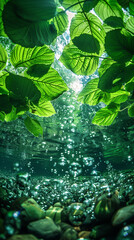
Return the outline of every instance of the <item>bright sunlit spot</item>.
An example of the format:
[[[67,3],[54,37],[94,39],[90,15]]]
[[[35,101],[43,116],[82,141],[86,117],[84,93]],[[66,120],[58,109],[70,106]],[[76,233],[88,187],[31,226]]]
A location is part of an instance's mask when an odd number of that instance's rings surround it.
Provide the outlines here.
[[[82,90],[83,86],[81,82],[79,81],[81,80],[77,80],[75,81],[70,84],[70,88],[72,89],[77,93],[78,93]]]
[[[70,25],[72,19],[75,15],[76,14],[68,11],[66,12],[68,16],[69,24]]]

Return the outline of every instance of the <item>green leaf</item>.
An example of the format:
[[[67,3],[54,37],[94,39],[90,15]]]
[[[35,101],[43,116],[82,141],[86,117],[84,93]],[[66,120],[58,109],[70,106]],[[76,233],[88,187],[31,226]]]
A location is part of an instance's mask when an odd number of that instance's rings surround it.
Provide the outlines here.
[[[107,108],[109,107],[105,107],[105,108],[100,109],[96,114],[93,119],[92,122],[94,124],[101,126],[108,126],[112,124],[114,120],[117,116],[119,111],[119,108],[117,111],[113,111],[109,109]]]
[[[50,68],[47,74],[46,74],[42,77],[37,80],[33,79],[33,81],[39,90],[40,90],[41,94],[41,95],[44,99],[44,101],[50,101],[58,97],[64,92],[68,90],[68,88],[66,84],[63,80],[62,78],[55,69],[51,68]]]
[[[16,113],[16,109],[13,105],[12,108],[11,112],[5,115],[5,121],[7,122],[16,120],[18,117]]]
[[[126,62],[130,60],[133,56],[134,52],[134,36],[132,36],[126,31],[119,32],[121,31],[119,30],[114,30],[109,32],[108,32],[106,36],[105,45],[106,50],[110,57],[111,57],[115,60],[121,62]]]
[[[45,45],[41,47],[27,48],[17,45],[16,45],[13,50],[11,54],[11,62],[15,68],[20,67],[28,67],[32,66],[36,64],[40,64],[51,65],[54,61],[54,53],[49,47]]]
[[[5,114],[1,112],[0,113],[0,121],[4,121],[5,117]]]
[[[0,3],[0,36],[2,36],[7,37],[6,33],[5,33],[2,19],[2,12],[4,8],[4,5],[10,0],[1,0]]]
[[[95,11],[98,16],[104,21],[107,18],[112,17],[110,16],[121,17],[122,19],[123,15],[123,12],[121,7],[118,3],[117,0],[100,0],[96,6],[95,7]]]
[[[37,64],[33,65],[26,70],[24,74],[26,77],[30,76],[34,78],[35,79],[37,79],[41,77],[47,73],[50,68],[50,65],[40,64]]]
[[[45,20],[45,21],[50,19],[54,17],[56,13],[56,4],[54,0],[34,0],[25,0],[21,1],[15,0],[10,0],[14,5],[15,10],[16,8],[16,12],[19,17],[28,21],[38,21]]]
[[[66,30],[68,26],[68,21],[69,23],[68,18],[68,17],[66,13],[62,10],[60,10],[60,12],[55,16],[53,20],[55,28],[56,28],[57,32],[57,36],[58,36],[64,33]]]
[[[34,106],[33,110],[31,107],[31,112],[35,115],[39,116],[40,117],[49,117],[55,114],[56,113],[54,109],[52,104],[50,103],[52,102],[45,102],[44,99],[41,99],[39,102],[38,106]]]
[[[130,117],[134,117],[134,103],[131,105],[130,106],[128,109],[128,114]]]
[[[110,26],[111,26],[111,27],[116,29],[117,28],[123,28],[124,26],[122,18],[113,16],[106,18],[104,22],[106,24]]]
[[[16,43],[25,47],[30,47],[41,46],[45,44],[51,44],[56,37],[57,37],[57,32],[53,23],[53,22],[49,24],[49,22],[44,20],[40,21],[29,21],[22,18],[18,15],[15,6],[12,1],[9,1],[5,6],[3,11],[2,16],[4,27],[4,29],[9,38],[15,43]]]
[[[24,123],[28,131],[32,133],[34,136],[39,137],[41,135],[43,135],[43,129],[38,121],[29,117],[27,117],[24,121]]]
[[[133,35],[134,33],[134,17],[130,16],[126,23],[126,29],[132,33]]]
[[[124,8],[130,7],[129,6],[129,1],[131,0],[117,0],[120,5]]]
[[[4,94],[8,94],[9,91],[8,90],[6,87],[5,82],[6,77],[9,75],[7,72],[3,71],[1,72],[0,73],[0,93]]]
[[[127,82],[129,83],[125,84],[125,89],[130,92],[132,92],[134,89],[134,82]]]
[[[82,11],[82,9],[86,12],[88,12],[97,4],[98,0],[60,0],[60,2],[65,9],[71,11],[71,12],[75,12]]]
[[[132,0],[130,0],[129,3],[129,8],[130,14],[134,16],[134,1]]]
[[[99,60],[99,58],[97,54],[89,54],[85,52],[83,52],[76,47],[76,46],[71,43],[67,45],[66,45],[61,56],[59,60],[65,65],[65,67],[69,69],[73,72],[78,75],[89,75],[93,74],[96,70],[98,66]]]
[[[86,13],[82,14],[78,13],[72,20],[71,22],[70,33],[71,38],[74,44],[81,50],[85,52],[93,53],[102,54],[104,50],[104,43],[105,33],[103,29],[102,25],[100,21],[96,16],[91,13]]]
[[[99,79],[97,78],[98,79],[93,79],[89,81],[81,92],[78,97],[78,101],[79,101],[83,103],[89,104],[91,106],[98,104],[99,102],[103,102],[103,100],[105,101],[107,100],[108,102],[110,94],[108,93],[106,93],[102,91],[98,88]]]
[[[100,78],[102,76],[111,65],[115,63],[115,61],[109,57],[108,57],[102,61],[101,64],[101,65],[98,70]]]
[[[2,112],[6,113],[6,114],[10,112],[12,108],[12,106],[10,102],[9,96],[4,94],[2,95],[0,95],[0,112]]]
[[[113,92],[119,90],[121,86],[121,83],[117,82],[121,80],[121,78],[120,74],[123,70],[124,72],[124,67],[125,67],[124,65],[113,63],[115,64],[113,64],[108,68],[106,70],[103,75],[101,75],[98,87],[103,91]]]
[[[110,96],[110,101],[106,103],[109,104],[111,101],[113,103],[120,104],[128,100],[128,98],[130,95],[131,94],[127,91],[121,90],[118,91],[114,93],[111,93]]]
[[[2,70],[6,65],[7,59],[7,55],[6,51],[0,43],[0,70]]]
[[[27,101],[29,100],[36,104],[36,102],[37,104],[41,95],[39,91],[32,81],[32,80],[21,76],[15,75],[10,73],[8,77],[7,75],[6,81],[6,85],[7,89],[13,93],[15,98],[16,99],[20,99],[24,100],[24,105],[25,103],[25,101]]]

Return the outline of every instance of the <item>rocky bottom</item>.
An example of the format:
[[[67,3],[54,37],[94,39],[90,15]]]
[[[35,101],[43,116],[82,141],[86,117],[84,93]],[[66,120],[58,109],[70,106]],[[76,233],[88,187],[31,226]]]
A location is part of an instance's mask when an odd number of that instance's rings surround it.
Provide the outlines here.
[[[10,176],[6,175],[0,176],[0,239],[17,240],[44,240],[75,240],[79,239],[124,240],[122,239],[130,240],[134,239],[134,171],[112,171],[103,174],[95,171],[92,176],[84,177],[78,177],[71,180],[69,176],[65,176],[57,179],[41,177],[33,177],[26,173],[17,173],[16,176]]]

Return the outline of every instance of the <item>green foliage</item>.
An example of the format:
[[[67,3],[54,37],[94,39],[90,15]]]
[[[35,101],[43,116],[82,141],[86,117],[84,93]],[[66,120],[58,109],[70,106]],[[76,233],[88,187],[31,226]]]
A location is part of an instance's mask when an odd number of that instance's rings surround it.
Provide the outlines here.
[[[28,67],[32,66],[36,64],[40,64],[51,65],[53,63],[54,59],[54,53],[49,47],[45,45],[42,47],[26,48],[19,45],[16,45],[13,50],[11,54],[11,62],[15,68],[20,67]]]
[[[7,60],[7,54],[5,50],[2,46],[1,44],[0,47],[0,70],[1,70],[5,67]]]
[[[78,13],[72,20],[70,30],[70,35],[73,42],[80,50],[90,53],[96,53],[101,55],[103,53],[104,49],[104,43],[105,33],[103,29],[102,25],[99,19],[94,15],[90,13],[81,13],[83,14]]]
[[[67,15],[64,11],[60,10],[59,11],[56,16],[55,16],[53,20],[55,28],[56,28],[57,32],[57,36],[62,35],[60,34],[64,33],[68,26],[68,19]]]
[[[8,37],[12,42],[17,43],[10,54],[10,59],[7,60],[7,54],[5,49],[0,44],[0,71],[0,89],[0,96],[1,100],[0,109],[0,121],[11,121],[29,112],[40,117],[48,117],[56,113],[50,101],[58,97],[64,92],[69,89],[57,71],[50,67],[54,61],[54,52],[46,45],[54,44],[56,37],[64,33],[68,26],[68,19],[66,11],[68,11],[76,13],[71,22],[70,29],[70,34],[71,40],[64,48],[59,60],[70,70],[77,75],[89,76],[98,70],[99,77],[89,81],[78,96],[78,101],[91,105],[96,105],[101,102],[107,105],[96,113],[93,119],[93,124],[107,126],[113,123],[119,112],[123,110],[122,108],[128,109],[128,113],[130,117],[134,117],[133,109],[134,93],[134,16],[134,0],[99,0],[61,0],[57,1],[51,0],[26,0],[22,1],[12,0],[1,0],[0,5],[0,36]],[[37,136],[42,135],[42,128],[36,120],[28,116],[25,120],[25,125],[30,132]],[[122,8],[126,9],[123,12]]]
[[[118,3],[117,0],[100,0],[96,6],[95,7],[95,11],[96,13],[103,21],[112,16],[115,16],[121,18],[123,17],[123,12],[121,7]]]
[[[133,57],[134,51],[134,36],[132,36],[129,32],[124,29],[122,31],[118,30],[114,30],[107,33],[105,41],[105,48],[109,56],[110,56],[115,60],[121,62],[125,62],[129,61]]]
[[[96,114],[92,121],[93,124],[101,125],[102,126],[108,126],[112,124],[114,120],[117,116],[119,111],[119,107],[118,105],[115,107],[106,107],[99,110]]]
[[[108,93],[106,93],[102,91],[98,88],[99,79],[97,78],[98,79],[94,79],[87,83],[83,90],[82,91],[79,95],[78,97],[78,101],[82,102],[83,103],[89,104],[91,106],[95,105],[102,101],[104,102],[109,100],[110,96],[110,94]]]
[[[81,75],[90,75],[94,73],[98,66],[99,61],[99,57],[98,55],[94,53],[95,54],[90,54],[82,51],[77,48],[74,44],[70,42],[68,45],[66,45],[64,49],[61,58],[60,56],[60,61],[69,69],[76,74]]]
[[[40,91],[41,93],[42,98],[43,96],[44,101],[50,101],[58,97],[59,96],[64,92],[68,90],[68,88],[64,81],[63,81],[61,77],[55,69],[51,68],[50,69],[45,75],[40,78],[36,79],[33,79],[34,84],[35,84]]]
[[[41,135],[43,135],[43,130],[39,122],[36,120],[29,117],[27,117],[24,121],[24,123],[29,132],[31,132],[34,136],[39,137]]]

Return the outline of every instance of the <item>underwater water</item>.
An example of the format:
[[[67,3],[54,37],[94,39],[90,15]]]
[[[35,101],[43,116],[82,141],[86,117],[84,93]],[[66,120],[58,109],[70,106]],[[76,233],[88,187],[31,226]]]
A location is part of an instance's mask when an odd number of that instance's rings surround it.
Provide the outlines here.
[[[59,36],[54,44],[49,46],[55,53],[55,59],[52,66],[59,74],[63,78],[69,89],[58,97],[51,101],[57,114],[47,117],[36,117],[43,129],[43,135],[38,137],[34,136],[24,125],[24,121],[26,117],[22,115],[17,119],[13,121],[0,121],[0,240],[19,240],[23,239],[30,240],[75,240],[79,239],[121,240],[125,239],[130,240],[134,239],[134,130],[133,117],[128,116],[125,111],[121,111],[114,122],[109,126],[99,126],[92,123],[92,120],[98,110],[106,106],[103,102],[92,106],[81,103],[78,99],[79,94],[89,81],[100,76],[97,70],[90,76],[77,75],[67,68],[58,60],[62,53],[63,49],[70,41],[69,31],[67,30],[63,35]],[[1,37],[1,43],[6,45],[6,49],[8,53],[15,46],[12,42]],[[25,70],[23,67],[18,70],[11,67],[9,61],[6,66],[11,68],[11,72],[21,75]],[[103,59],[100,59],[99,66],[101,65]]]

